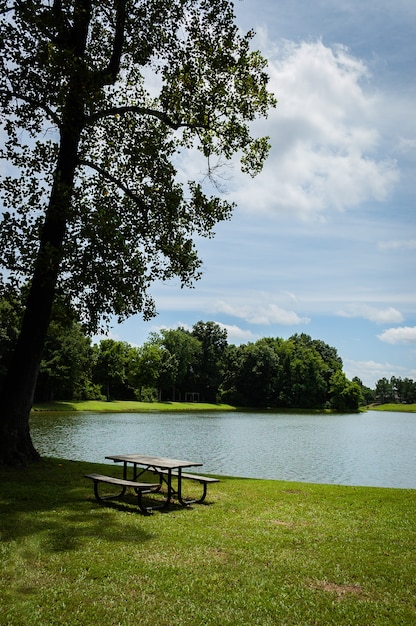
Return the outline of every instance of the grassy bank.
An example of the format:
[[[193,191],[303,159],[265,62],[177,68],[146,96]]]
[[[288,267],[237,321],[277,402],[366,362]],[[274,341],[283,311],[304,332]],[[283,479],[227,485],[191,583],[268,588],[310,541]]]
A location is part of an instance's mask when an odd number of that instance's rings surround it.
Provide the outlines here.
[[[194,403],[186,402],[151,402],[123,401],[115,400],[110,402],[104,401],[60,401],[34,405],[33,412],[46,411],[50,412],[61,411],[124,412],[178,411],[182,412],[185,411],[193,412],[200,411],[227,411],[244,410],[244,408],[232,406],[227,404]],[[363,412],[367,408],[371,410],[409,412],[416,412],[416,404],[383,404],[385,405],[374,404],[367,407],[363,407]],[[281,409],[271,409],[280,413],[303,413],[307,414],[316,413],[332,413],[329,409],[324,410],[320,409],[313,410],[309,409]],[[259,409],[259,411],[270,411],[270,409]],[[246,409],[252,411],[257,409]]]
[[[0,468],[1,515],[0,618],[1,626],[97,626],[122,626],[297,625],[379,625],[416,623],[416,565],[414,554],[416,535],[416,491],[319,485],[246,479],[224,478],[208,490],[207,504],[142,517],[132,508],[103,508],[94,501],[91,483],[82,477],[85,472],[109,470],[109,466],[51,459],[23,471]],[[121,469],[111,466],[112,473]]]
[[[106,412],[139,412],[162,411],[189,411],[193,412],[198,411],[232,411],[236,408],[226,404],[195,403],[187,402],[153,402],[121,401],[115,400],[113,401],[74,401],[66,402],[62,401],[37,404],[33,407],[33,412],[44,411],[83,411]]]
[[[412,413],[416,412],[416,404],[407,404],[390,403],[381,405],[379,404],[370,405],[369,408],[372,410],[386,411],[399,412],[412,412]]]

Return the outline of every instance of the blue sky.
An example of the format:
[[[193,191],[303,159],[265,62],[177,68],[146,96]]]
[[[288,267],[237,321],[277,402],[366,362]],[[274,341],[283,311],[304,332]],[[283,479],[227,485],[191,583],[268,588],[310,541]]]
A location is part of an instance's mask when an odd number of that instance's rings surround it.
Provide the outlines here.
[[[329,0],[237,0],[235,6],[238,23],[244,31],[253,27],[257,34],[253,44],[269,59],[270,86],[279,101],[267,120],[254,124],[254,132],[271,136],[272,152],[263,172],[254,179],[241,174],[237,164],[224,171],[223,189],[228,199],[238,203],[231,221],[218,225],[215,239],[198,242],[204,273],[193,289],[180,289],[178,282],[154,286],[152,291],[159,315],[146,324],[139,315],[111,329],[111,336],[140,346],[152,331],[179,326],[190,327],[199,320],[214,321],[228,329],[228,343],[246,343],[266,336],[286,338],[302,331],[337,348],[348,377],[358,376],[371,388],[379,378],[395,376],[416,378],[416,225],[415,208],[416,116],[416,3],[412,0],[383,1]],[[183,173],[202,177],[203,166],[193,154],[182,162]]]

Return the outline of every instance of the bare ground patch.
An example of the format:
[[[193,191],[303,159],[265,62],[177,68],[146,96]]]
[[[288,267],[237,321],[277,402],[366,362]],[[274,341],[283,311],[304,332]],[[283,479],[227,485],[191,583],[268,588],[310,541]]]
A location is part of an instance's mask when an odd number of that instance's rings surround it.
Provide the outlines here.
[[[357,597],[362,600],[368,600],[368,594],[364,590],[359,584],[339,584],[324,580],[325,581],[314,581],[310,582],[308,586],[312,589],[326,592],[335,594],[338,601],[341,601],[345,596],[352,595]]]

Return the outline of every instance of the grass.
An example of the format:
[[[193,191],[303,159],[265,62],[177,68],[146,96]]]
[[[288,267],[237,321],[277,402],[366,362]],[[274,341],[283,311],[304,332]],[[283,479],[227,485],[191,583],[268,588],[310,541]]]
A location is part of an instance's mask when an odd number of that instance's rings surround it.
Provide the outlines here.
[[[224,411],[232,411],[236,408],[226,404],[195,403],[187,402],[151,402],[123,401],[115,400],[113,401],[72,401],[68,402],[62,401],[52,402],[35,405],[33,409],[35,412],[42,411],[83,411],[106,412],[138,412],[161,411],[205,411],[209,410]]]
[[[188,402],[149,402],[127,401],[113,400],[115,401],[59,401],[40,404],[36,404],[33,409],[34,412],[46,411],[50,412],[61,411],[68,411],[121,412],[182,411],[187,411],[191,412],[202,411],[228,411],[245,410],[244,408],[232,406],[227,404],[194,403]],[[373,404],[362,409],[386,411],[416,412],[416,404],[387,404],[381,405]],[[271,410],[281,413],[304,413],[308,414],[315,413],[329,413],[332,411],[319,409],[315,410],[307,409],[284,409],[280,408]],[[270,409],[257,409],[261,411],[270,411]],[[255,409],[251,408],[246,410],[254,411]]]
[[[210,486],[206,505],[195,505],[187,509],[177,508],[143,517],[129,504],[119,508],[101,507],[93,498],[92,484],[82,477],[85,472],[109,470],[106,465],[48,459],[25,470],[0,469],[0,501],[1,507],[0,626],[117,626],[215,626],[354,625],[416,624],[416,563],[414,549],[416,537],[416,491],[323,485],[222,477],[220,483]],[[121,468],[110,466],[115,475]]]
[[[372,410],[386,411],[399,412],[416,412],[416,404],[388,403],[389,404],[377,405],[371,405],[369,408]]]

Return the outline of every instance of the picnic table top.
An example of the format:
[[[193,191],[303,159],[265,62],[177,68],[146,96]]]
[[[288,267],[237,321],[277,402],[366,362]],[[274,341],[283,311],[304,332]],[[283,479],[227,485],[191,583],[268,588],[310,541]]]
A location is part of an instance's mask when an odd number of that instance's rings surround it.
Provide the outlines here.
[[[138,465],[144,465],[150,467],[165,469],[177,469],[186,467],[201,466],[204,464],[199,462],[175,459],[153,456],[137,454],[122,454],[120,455],[109,455],[104,458],[118,462],[130,463]]]

